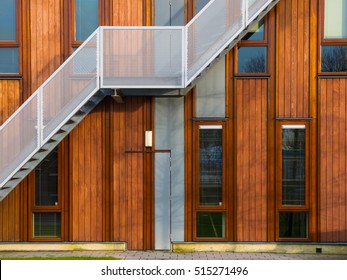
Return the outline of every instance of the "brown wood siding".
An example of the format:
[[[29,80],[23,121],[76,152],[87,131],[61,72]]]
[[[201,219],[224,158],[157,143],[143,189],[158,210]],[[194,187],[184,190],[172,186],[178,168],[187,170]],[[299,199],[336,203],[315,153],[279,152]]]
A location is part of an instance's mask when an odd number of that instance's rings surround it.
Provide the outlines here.
[[[103,225],[105,222],[103,207],[104,203],[103,198],[103,194],[105,190],[105,139],[105,105],[103,102],[79,124],[70,134],[70,224],[70,241],[103,241]]]
[[[0,125],[4,123],[15,111],[20,105],[20,81],[18,80],[0,80]]]
[[[18,187],[12,191],[0,204],[0,241],[4,242],[9,241],[21,241],[20,236],[20,225],[21,221],[20,216],[21,211],[20,202],[20,195],[21,191],[19,187]]]
[[[237,241],[267,241],[267,136],[267,99],[268,83],[267,79],[241,79],[236,81],[235,88],[236,110],[235,114],[236,152],[236,169],[235,176],[237,177],[236,182],[236,238]]]
[[[19,187],[18,187],[7,196],[0,204],[0,241],[20,241],[20,228],[21,206],[20,199],[21,191]],[[14,112],[18,108],[20,104],[20,80],[0,80],[0,125],[4,123]]]
[[[319,83],[319,132],[320,150],[319,154],[320,158],[319,188],[320,192],[319,200],[320,202],[319,212],[320,224],[320,241],[325,242],[345,242],[347,239],[347,193],[346,189],[347,183],[347,137],[346,133],[347,125],[347,101],[346,97],[347,93],[347,83],[346,79],[320,79]]]
[[[30,0],[30,32],[31,30],[30,38],[31,84],[31,92],[33,93],[61,64],[62,51],[61,48],[61,37],[62,21],[61,0]]]
[[[113,226],[112,232],[113,240],[124,241],[128,242],[128,249],[143,249],[144,243],[144,221],[143,210],[145,205],[144,199],[144,164],[143,160],[144,140],[145,120],[149,117],[145,115],[145,108],[150,102],[150,98],[138,97],[130,97],[125,99],[125,104],[114,104],[111,121],[112,122],[111,129],[111,143],[113,151],[113,156],[111,160],[112,168],[112,188],[113,192],[112,199],[111,222]],[[151,201],[146,201],[146,203],[151,203]]]
[[[277,84],[278,101],[277,117],[294,118],[310,117],[309,109],[310,87],[309,89],[310,74],[309,70],[310,66],[309,56],[310,50],[310,0],[282,0],[277,5],[276,20],[277,24]]]
[[[112,0],[112,25],[117,26],[140,26],[145,25],[145,20],[144,18],[146,14],[144,10],[146,0],[131,0],[133,1],[125,0]]]

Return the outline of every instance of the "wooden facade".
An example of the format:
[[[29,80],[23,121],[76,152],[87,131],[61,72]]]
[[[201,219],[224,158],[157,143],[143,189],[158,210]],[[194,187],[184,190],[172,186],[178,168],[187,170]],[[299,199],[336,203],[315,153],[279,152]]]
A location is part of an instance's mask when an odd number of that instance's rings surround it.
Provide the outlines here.
[[[193,131],[198,123],[222,123],[226,134],[225,149],[227,153],[224,179],[227,190],[227,204],[224,209],[227,214],[227,233],[224,239],[213,241],[261,242],[286,241],[278,237],[279,212],[288,211],[280,205],[278,178],[278,162],[281,156],[278,147],[281,124],[305,124],[308,128],[308,144],[307,199],[305,208],[290,208],[290,211],[308,213],[308,237],[296,241],[313,242],[347,242],[347,236],[347,132],[347,75],[341,73],[336,77],[320,73],[320,53],[323,0],[281,0],[265,18],[267,57],[267,72],[263,75],[244,75],[237,73],[237,45],[226,57],[226,115],[224,119],[206,120],[196,118],[196,88],[184,97],[184,127],[185,159],[184,225],[184,241],[196,241],[194,176],[197,139]],[[154,97],[123,97],[124,103],[117,103],[111,98],[106,98],[89,114],[59,146],[59,182],[62,198],[59,210],[62,216],[62,236],[58,241],[72,242],[77,241],[126,241],[129,249],[153,249],[155,241],[154,226],[154,177],[153,148],[144,148],[144,130],[154,130]],[[80,42],[74,42],[71,0],[21,0],[20,46],[21,50],[20,75],[0,76],[0,125],[49,77]],[[32,239],[32,193],[35,186],[35,175],[33,171],[0,205],[0,241],[48,241]],[[104,25],[153,25],[153,0],[100,0],[99,22]],[[195,6],[194,1],[185,0],[185,21],[193,17]]]

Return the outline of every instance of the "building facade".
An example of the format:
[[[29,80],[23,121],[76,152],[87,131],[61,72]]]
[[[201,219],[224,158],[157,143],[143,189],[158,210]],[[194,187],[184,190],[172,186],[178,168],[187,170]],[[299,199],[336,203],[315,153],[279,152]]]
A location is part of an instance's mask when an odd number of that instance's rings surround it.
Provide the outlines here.
[[[0,204],[0,242],[126,242],[128,249],[169,249],[173,242],[311,242],[334,243],[347,241],[347,0],[281,0],[267,14],[248,29],[248,33],[201,77],[193,88],[183,96],[175,95],[175,90],[168,96],[148,93],[119,91],[121,99],[106,97]],[[0,124],[4,123],[15,111],[82,43],[99,26],[183,26],[208,4],[206,0],[1,0],[0,5]],[[152,143],[147,145],[145,132],[152,132]]]

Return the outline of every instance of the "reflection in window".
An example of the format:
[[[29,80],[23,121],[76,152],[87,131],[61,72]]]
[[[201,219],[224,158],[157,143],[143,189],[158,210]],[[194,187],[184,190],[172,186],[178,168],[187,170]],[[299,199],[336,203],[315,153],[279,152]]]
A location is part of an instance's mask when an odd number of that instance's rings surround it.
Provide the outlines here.
[[[263,18],[262,20],[258,22],[254,25],[251,28],[248,33],[244,36],[242,40],[255,41],[265,40],[264,26],[264,22]]]
[[[266,58],[267,48],[265,47],[240,47],[238,50],[238,72],[241,73],[266,73]]]
[[[155,0],[155,5],[154,9],[155,17],[155,25],[158,26],[183,26],[184,24],[184,0]]]
[[[196,234],[198,238],[225,238],[225,213],[221,212],[199,212],[197,213],[196,222]]]
[[[36,238],[53,238],[57,237],[57,238],[61,237],[61,214],[59,213],[47,213],[35,212],[37,213],[33,213],[33,237]]]
[[[0,73],[15,73],[13,74],[19,73],[19,49],[17,48],[0,48]]]
[[[200,173],[199,179],[200,177],[199,199],[200,205],[208,206],[209,205],[217,206],[222,204],[222,126],[200,126],[199,132],[200,134],[200,154]]]
[[[305,126],[283,126],[282,129],[282,205],[305,205]]]
[[[325,4],[324,27],[324,38],[329,39],[336,39],[347,38],[347,0],[325,0]]]
[[[36,177],[35,178],[35,206],[54,206],[58,203],[58,163],[57,148],[52,152],[36,167],[35,172]]]
[[[75,38],[76,41],[83,41],[87,39],[95,30],[98,26],[98,0],[75,0],[75,27],[76,31]]]
[[[210,71],[199,80],[196,86],[196,117],[225,117],[225,58],[222,58],[212,67]]]
[[[196,0],[196,14],[200,12],[206,5],[207,4],[211,1],[209,0]]]
[[[308,236],[308,216],[306,212],[280,212],[279,215],[279,237],[282,238],[307,238]]]
[[[322,62],[321,69],[322,72],[347,72],[347,46],[322,46],[322,53],[321,58]]]
[[[16,41],[16,1],[14,0],[0,0],[0,41]]]

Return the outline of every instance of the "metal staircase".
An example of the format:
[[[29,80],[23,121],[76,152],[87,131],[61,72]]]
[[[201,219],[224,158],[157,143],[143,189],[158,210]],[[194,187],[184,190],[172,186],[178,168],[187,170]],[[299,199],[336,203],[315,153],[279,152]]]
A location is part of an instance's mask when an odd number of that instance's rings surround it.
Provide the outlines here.
[[[178,95],[186,94],[196,82],[217,60],[228,52],[245,34],[252,23],[260,20],[279,0],[211,0],[185,27],[99,27],[51,76],[0,128],[0,201],[6,197],[59,143],[107,95],[115,94],[113,89],[121,89],[125,95],[164,95],[174,90]]]

